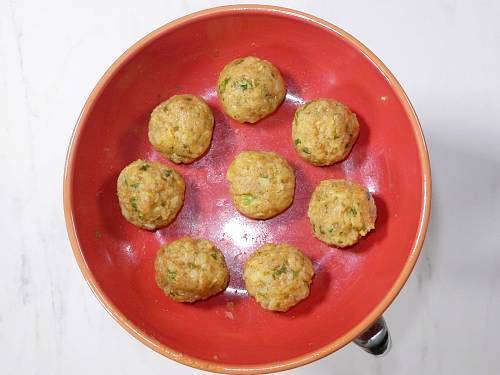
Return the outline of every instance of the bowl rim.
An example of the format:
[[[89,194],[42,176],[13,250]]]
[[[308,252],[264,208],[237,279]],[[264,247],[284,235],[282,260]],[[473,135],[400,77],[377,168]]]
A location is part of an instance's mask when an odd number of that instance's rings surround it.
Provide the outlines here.
[[[373,323],[388,307],[399,293],[414,267],[422,248],[429,221],[431,201],[431,174],[429,157],[423,133],[417,116],[408,97],[395,77],[379,58],[358,40],[342,29],[326,21],[312,15],[288,8],[266,5],[243,4],[215,7],[192,13],[172,21],[154,30],[127,49],[108,69],[100,79],[86,101],[77,121],[71,137],[67,153],[63,181],[63,198],[66,227],[70,243],[79,268],[91,290],[105,309],[124,329],[141,342],[158,353],[187,366],[207,371],[232,374],[260,374],[287,370],[307,364],[331,354],[351,342]],[[364,319],[342,336],[330,343],[318,349],[290,359],[268,363],[249,365],[235,365],[204,360],[184,354],[170,348],[144,332],[129,320],[111,301],[101,288],[92,273],[85,259],[77,236],[73,213],[71,188],[76,148],[79,142],[82,125],[86,120],[103,88],[122,65],[130,60],[143,47],[165,33],[193,20],[226,13],[242,13],[245,12],[256,12],[291,16],[323,28],[338,35],[366,56],[384,76],[396,93],[412,125],[419,153],[422,176],[422,208],[417,231],[410,254],[401,272],[389,291],[369,314]]]

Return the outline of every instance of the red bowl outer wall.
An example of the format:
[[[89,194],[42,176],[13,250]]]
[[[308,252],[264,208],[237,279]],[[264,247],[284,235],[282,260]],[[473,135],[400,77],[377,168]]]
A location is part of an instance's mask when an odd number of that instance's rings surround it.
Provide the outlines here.
[[[91,94],[78,121],[69,149],[64,182],[64,205],[69,237],[80,268],[95,294],[117,321],[136,337],[156,351],[187,365],[218,372],[257,373],[282,370],[310,362],[338,349],[353,339],[385,310],[404,284],[418,257],[427,227],[430,205],[430,171],[428,157],[418,120],[403,90],[385,66],[365,47],[345,32],[317,18],[288,9],[264,6],[229,6],[198,12],[175,21],[150,34],[127,51],[108,71]],[[205,156],[191,165],[174,167],[184,175],[187,185],[185,205],[173,225],[155,232],[143,231],[127,223],[120,214],[116,196],[116,179],[121,169],[137,158],[155,160],[173,166],[152,149],[147,139],[148,114],[160,102],[177,93],[199,94],[210,104],[215,116],[214,138],[210,149]],[[210,239],[224,252],[231,274],[230,284],[227,291],[207,301],[191,304],[181,304],[170,301],[155,284],[153,262],[158,246],[185,235]],[[285,213],[266,221],[250,220],[240,215],[232,206],[225,177],[226,168],[235,155],[242,150],[272,150],[284,156],[295,170],[297,181],[295,201]],[[296,245],[312,258],[316,273],[309,298],[283,314],[263,310],[245,293],[241,272],[244,261],[260,244],[286,242]],[[375,197],[378,210],[377,228],[358,244],[344,250],[329,247],[313,238],[306,212],[311,192],[320,181],[329,178],[346,178],[366,185]],[[292,145],[291,124],[295,110],[301,101],[320,97],[335,98],[349,106],[359,116],[360,136],[350,155],[344,162],[325,168],[313,167],[299,158]],[[227,62],[244,55],[254,55],[271,61],[280,69],[289,88],[285,103],[274,114],[254,125],[239,125],[222,113],[215,91],[218,73]]]

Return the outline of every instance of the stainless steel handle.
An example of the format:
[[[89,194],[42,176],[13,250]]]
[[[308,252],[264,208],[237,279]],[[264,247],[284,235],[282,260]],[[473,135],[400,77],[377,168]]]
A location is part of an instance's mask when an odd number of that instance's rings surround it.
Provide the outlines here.
[[[392,343],[389,331],[386,323],[383,317],[381,316],[368,328],[359,336],[353,342],[370,354],[377,356],[381,356],[388,353],[391,349]]]

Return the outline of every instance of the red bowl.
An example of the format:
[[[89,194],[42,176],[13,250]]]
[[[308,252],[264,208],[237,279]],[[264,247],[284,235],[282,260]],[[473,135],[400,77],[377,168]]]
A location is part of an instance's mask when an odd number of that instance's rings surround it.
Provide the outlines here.
[[[419,255],[428,223],[430,204],[430,167],[424,139],[415,113],[401,86],[378,58],[357,40],[342,30],[316,17],[284,8],[244,5],[210,9],[181,18],[153,32],[126,51],[102,77],[86,103],[76,126],[69,149],[64,180],[64,206],[68,233],[78,265],[96,296],[115,319],[136,338],[163,355],[187,365],[207,370],[231,373],[260,373],[288,369],[313,361],[337,350],[355,338],[387,308],[407,279]],[[212,144],[206,156],[191,165],[175,166],[185,177],[187,183],[186,202],[173,225],[155,232],[143,231],[127,223],[120,213],[116,195],[116,179],[121,169],[136,158],[155,160],[171,165],[148,144],[147,127],[149,114],[158,103],[177,93],[190,93],[202,96],[214,111],[216,122]],[[230,284],[225,292],[206,301],[193,304],[180,304],[169,300],[155,284],[153,262],[157,249],[163,244],[184,235],[211,239],[224,252],[231,274]],[[237,153],[247,149],[276,151],[285,157],[295,169],[297,186],[294,204],[284,213],[265,222],[244,218],[232,206],[225,177],[227,166]],[[262,309],[246,293],[241,275],[243,262],[257,247],[266,242],[286,242],[296,245],[312,258],[316,272],[309,298],[285,313],[274,313]],[[306,213],[311,192],[321,179],[346,178],[364,184],[374,195],[378,209],[377,228],[355,246],[344,250],[329,247],[313,238]],[[299,158],[292,145],[291,123],[296,107],[303,101],[320,97],[334,98],[348,105],[359,117],[360,136],[349,157],[337,165],[323,168],[313,167]],[[227,62],[244,55],[253,55],[272,61],[284,75],[288,89],[286,100],[274,114],[254,125],[242,125],[233,121],[222,112],[215,93],[218,74]]]

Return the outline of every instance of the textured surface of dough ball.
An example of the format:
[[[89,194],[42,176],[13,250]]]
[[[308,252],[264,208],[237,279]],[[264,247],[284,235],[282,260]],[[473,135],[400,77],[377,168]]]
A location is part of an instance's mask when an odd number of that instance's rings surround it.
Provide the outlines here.
[[[336,101],[329,99],[318,99],[307,103],[297,109],[292,126],[292,136],[295,148],[301,157],[316,166],[327,166],[345,159],[351,150],[359,134],[359,124],[355,114],[345,105]]]
[[[313,228],[313,233],[315,237],[326,243],[340,247],[345,247],[355,244],[361,237],[366,235],[370,231],[375,228],[375,224],[377,213],[374,200],[370,193],[365,187],[346,180],[332,180],[322,180],[313,193],[309,204],[308,215]]]
[[[287,244],[265,244],[254,253],[250,257],[245,264],[244,269],[244,279],[246,288],[251,296],[255,297],[256,301],[265,309],[277,311],[286,311],[291,307],[295,305],[302,300],[308,297],[314,272],[310,259],[295,247]]]
[[[122,170],[118,178],[117,185],[117,190],[119,202],[122,214],[129,222],[139,227],[150,230],[165,226],[172,222],[181,208],[183,204],[185,189],[185,184],[182,176],[175,170],[157,162],[152,162],[141,160],[137,160],[132,163]]]
[[[193,239],[189,237],[184,237],[160,248],[157,254],[155,262],[156,280],[157,284],[164,292],[168,296],[178,302],[194,302],[200,300],[206,299],[224,290],[228,284],[229,276],[228,270],[222,252],[214,246],[214,244],[207,240]]]
[[[157,151],[158,151],[165,157],[176,163],[190,163],[202,155],[208,148],[211,141],[214,123],[214,118],[211,109],[202,99],[192,95],[176,95],[158,105],[153,111],[150,116],[148,137],[151,143]]]
[[[281,103],[286,95],[286,89],[284,81],[278,69],[271,62],[251,56],[237,59],[225,66],[219,76],[217,87],[218,96],[224,110],[229,116],[239,122],[243,122],[254,123],[275,111]]]
[[[230,190],[235,207],[242,213],[251,218],[260,219],[264,219],[272,217],[286,210],[291,204],[293,200],[295,188],[295,176],[293,170],[285,159],[273,152],[251,151],[244,151],[237,155],[229,167],[227,173],[227,178],[230,184]]]

